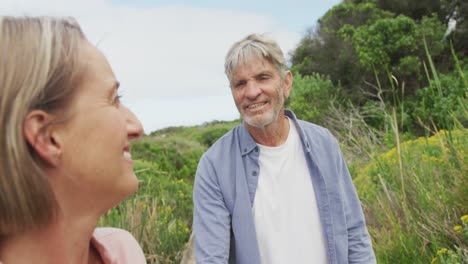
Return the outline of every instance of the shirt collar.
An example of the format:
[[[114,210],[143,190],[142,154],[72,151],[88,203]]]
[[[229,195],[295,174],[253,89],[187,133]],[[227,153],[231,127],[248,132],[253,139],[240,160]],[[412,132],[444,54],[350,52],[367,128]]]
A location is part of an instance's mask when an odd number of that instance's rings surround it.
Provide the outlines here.
[[[241,124],[239,134],[240,140],[241,152],[242,156],[246,155],[258,148],[257,147],[257,143],[254,140],[253,138],[248,131],[245,125],[245,121],[243,121],[242,126]],[[304,146],[305,147],[307,152],[309,152],[310,151],[309,144],[305,137],[304,138],[304,133],[303,128],[299,126],[298,121],[295,115],[292,111],[288,110],[285,110],[285,115],[292,120],[297,129]]]
[[[115,258],[112,255],[106,246],[93,234],[92,238],[91,239],[91,244],[98,252],[99,253],[104,264],[113,264],[117,263]]]
[[[243,121],[242,126],[241,124],[239,133],[241,152],[242,156],[246,155],[253,151],[253,150],[257,148],[257,145],[253,138],[248,131],[245,125],[245,121]]]
[[[300,137],[303,144],[303,146],[306,152],[310,152],[310,145],[308,140],[306,136],[302,126],[300,126],[298,120],[295,115],[291,110],[285,110],[285,115],[291,119],[292,120],[296,127]]]

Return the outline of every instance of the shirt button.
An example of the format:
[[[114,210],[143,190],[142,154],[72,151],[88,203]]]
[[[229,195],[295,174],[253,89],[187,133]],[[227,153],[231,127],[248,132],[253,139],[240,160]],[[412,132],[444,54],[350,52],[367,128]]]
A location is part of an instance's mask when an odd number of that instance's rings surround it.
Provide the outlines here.
[[[255,171],[253,171],[252,174],[252,176],[257,176],[257,172]]]

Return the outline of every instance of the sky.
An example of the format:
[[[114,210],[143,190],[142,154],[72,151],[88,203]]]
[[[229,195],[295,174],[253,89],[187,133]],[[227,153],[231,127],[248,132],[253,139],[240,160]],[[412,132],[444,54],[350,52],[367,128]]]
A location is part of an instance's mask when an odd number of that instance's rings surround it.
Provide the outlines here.
[[[72,16],[76,18],[90,42],[94,44],[104,53],[121,85],[119,90],[123,101],[137,116],[142,123],[146,134],[159,129],[172,126],[190,126],[218,120],[233,120],[240,117],[233,101],[227,79],[224,73],[224,57],[232,44],[251,33],[266,33],[277,41],[288,59],[290,54],[296,47],[309,28],[315,27],[318,19],[340,0],[291,0],[287,1],[247,0],[228,1],[216,0],[197,1],[193,0],[20,0],[0,0],[0,15],[37,15]]]

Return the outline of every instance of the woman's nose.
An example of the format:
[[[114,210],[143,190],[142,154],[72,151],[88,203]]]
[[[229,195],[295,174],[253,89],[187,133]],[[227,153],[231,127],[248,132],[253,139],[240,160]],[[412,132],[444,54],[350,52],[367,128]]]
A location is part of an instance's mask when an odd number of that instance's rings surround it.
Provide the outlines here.
[[[128,137],[131,139],[136,139],[142,136],[144,130],[142,125],[140,121],[132,111],[125,106],[122,107],[125,107],[126,116],[126,120]]]

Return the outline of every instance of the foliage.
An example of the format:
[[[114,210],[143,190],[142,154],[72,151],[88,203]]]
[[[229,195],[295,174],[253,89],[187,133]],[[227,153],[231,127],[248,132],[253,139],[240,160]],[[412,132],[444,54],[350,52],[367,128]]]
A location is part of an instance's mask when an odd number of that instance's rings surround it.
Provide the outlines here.
[[[214,143],[222,136],[230,130],[230,128],[226,127],[216,127],[214,128],[210,128],[205,130],[196,136],[195,139],[202,144],[208,147],[212,145]]]
[[[137,160],[135,164],[135,170],[140,182],[138,192],[110,211],[100,220],[99,225],[104,226],[114,226],[126,229],[132,232],[141,245],[149,263],[173,263],[181,259],[181,250],[190,236],[192,220],[192,212],[193,208],[191,200],[192,187],[193,183],[188,179],[177,179],[169,172],[161,171],[156,164],[146,161]]]
[[[468,87],[462,78],[460,78],[459,73],[452,72],[447,74],[439,74],[436,81],[433,79],[428,86],[418,91],[415,103],[413,115],[415,119],[418,118],[424,123],[429,124],[432,122],[443,128],[448,128],[448,125],[453,124],[455,119],[464,124],[468,124],[468,116],[466,116],[466,106],[468,103]],[[468,68],[463,71],[463,75],[468,76]]]
[[[292,61],[293,67],[297,72],[303,76],[310,75],[314,73],[318,73],[325,76],[329,76],[334,85],[340,85],[354,100],[358,100],[362,92],[355,93],[361,89],[362,77],[365,73],[364,69],[358,65],[358,58],[350,38],[343,32],[338,32],[344,27],[351,30],[346,34],[352,34],[353,30],[360,25],[370,24],[378,19],[391,17],[392,13],[376,8],[375,4],[369,3],[362,3],[357,5],[348,3],[343,3],[335,6],[330,10],[318,21],[319,27],[315,31],[310,29],[304,37],[292,55]]]
[[[231,121],[214,121],[205,123],[199,126],[181,127],[171,127],[162,129],[157,131],[154,131],[149,135],[154,138],[183,138],[195,141],[197,141],[201,144],[207,147],[213,143],[226,132],[235,126],[241,123],[239,119]]]
[[[379,263],[396,263],[404,259],[407,263],[428,263],[432,258],[432,252],[437,247],[443,246],[447,247],[460,240],[457,235],[450,228],[456,224],[455,219],[468,211],[468,177],[468,157],[465,152],[468,148],[468,130],[457,131],[442,131],[429,138],[423,137],[405,142],[387,152],[375,157],[371,163],[363,169],[355,180],[355,184],[362,202],[366,217],[369,230],[374,241],[374,246]],[[466,248],[465,241],[460,244]]]
[[[447,45],[439,40],[442,39],[444,28],[440,21],[435,16],[425,17],[418,23],[410,18],[403,15],[400,15],[394,18],[389,18],[381,19],[370,25],[361,26],[356,29],[352,39],[353,44],[359,57],[359,62],[366,72],[373,72],[377,73],[380,79],[385,80],[384,76],[390,72],[401,82],[405,83],[406,94],[413,95],[422,86],[426,85],[425,78],[421,78],[425,70],[421,67],[426,54],[423,43],[430,43],[431,55],[435,61],[442,61],[444,56],[443,52]],[[387,82],[380,85],[390,86]],[[404,91],[396,91],[401,95]]]
[[[293,68],[303,76],[311,75],[317,73],[328,76],[335,85],[340,85],[354,104],[362,105],[369,99],[367,94],[373,90],[369,87],[377,85],[375,75],[382,81],[380,85],[385,89],[390,90],[392,82],[385,77],[390,73],[400,81],[402,90],[391,91],[413,97],[420,88],[428,86],[423,66],[426,61],[426,50],[423,43],[425,41],[435,64],[443,74],[453,69],[453,63],[447,41],[441,41],[447,28],[448,17],[453,13],[457,15],[459,24],[467,26],[458,28],[449,38],[454,40],[454,47],[461,57],[468,51],[466,44],[460,44],[460,39],[468,38],[468,19],[453,10],[465,10],[465,4],[452,1],[398,1],[379,0],[375,1],[346,1],[333,7],[321,18],[316,29],[310,29],[292,55]],[[392,93],[385,93],[385,99],[391,99]]]
[[[319,21],[321,28],[327,32],[336,32],[341,28],[346,25],[358,26],[363,25],[370,24],[374,22],[379,19],[392,17],[394,15],[392,13],[378,8],[374,3],[370,2],[363,2],[358,4],[344,3],[338,4],[328,11],[326,13]]]
[[[303,77],[299,74],[294,74],[293,88],[291,94],[291,103],[289,104],[289,108],[294,111],[296,115],[301,117],[301,119],[318,124],[323,124],[323,119],[330,101],[334,100],[339,91],[328,78],[317,74]]]
[[[359,62],[366,70],[370,71],[374,68],[379,67],[388,68],[392,59],[398,56],[409,54],[416,49],[416,44],[415,40],[417,35],[416,24],[413,20],[407,17],[401,15],[395,18],[390,18],[380,19],[370,25],[364,25],[357,28],[353,38],[353,42],[357,53],[359,57]]]
[[[441,11],[441,1],[425,0],[412,1],[404,0],[377,0],[377,6],[382,9],[398,14],[402,14],[406,16],[410,17],[416,20],[421,20],[424,16],[428,16]]]
[[[194,141],[182,138],[149,137],[148,137],[132,144],[132,156],[136,159],[143,159],[153,163],[161,171],[170,172],[176,179],[188,179],[193,180],[197,165],[199,159],[206,148]]]
[[[445,248],[440,248],[442,249],[437,250],[436,254],[432,260],[431,264],[437,263],[446,264],[458,264],[464,261],[468,261],[468,249],[465,247],[468,243],[468,215],[463,215],[460,219],[461,225],[454,226],[452,230],[456,233],[459,239],[465,246],[461,245],[455,245],[453,250]]]

